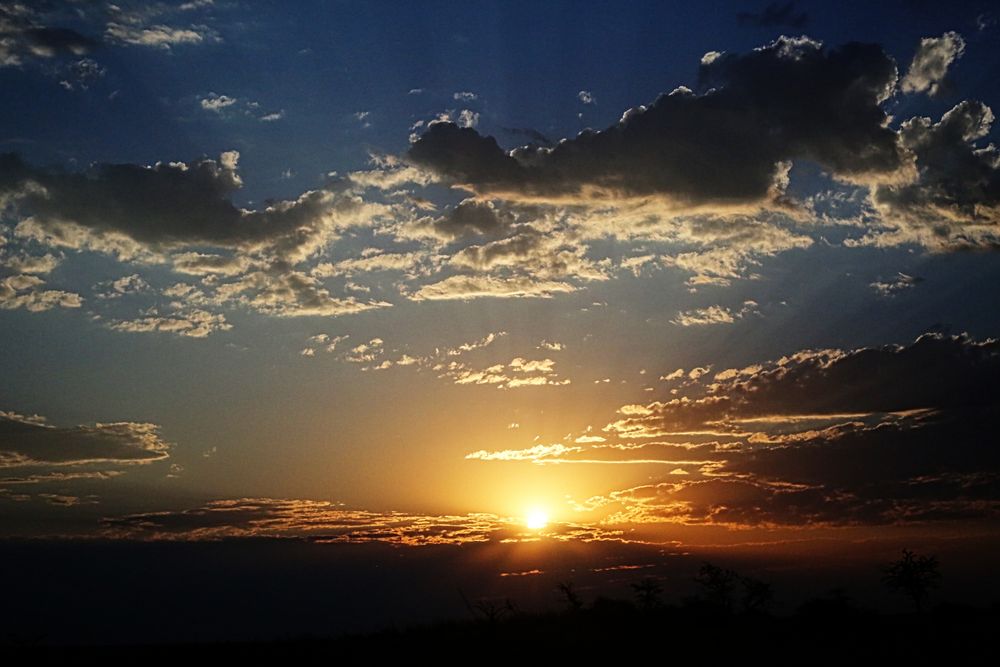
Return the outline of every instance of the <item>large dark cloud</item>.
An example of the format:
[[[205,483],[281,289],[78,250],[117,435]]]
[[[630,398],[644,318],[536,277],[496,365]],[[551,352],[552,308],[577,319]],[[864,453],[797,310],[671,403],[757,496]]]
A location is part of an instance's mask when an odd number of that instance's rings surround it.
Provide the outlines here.
[[[849,351],[833,350],[803,351],[764,366],[723,374],[700,396],[638,406],[618,424],[626,431],[633,427],[661,430],[668,427],[680,430],[722,425],[741,420],[804,415],[850,415],[921,410],[950,410],[983,408],[1000,404],[1000,342],[990,339],[980,342],[965,336],[926,334],[906,346],[893,345]]]
[[[328,192],[320,191],[307,193],[295,201],[278,203],[259,211],[243,211],[229,199],[242,185],[236,170],[237,153],[224,153],[220,160],[202,159],[192,163],[158,163],[152,166],[129,164],[97,164],[83,172],[67,172],[33,167],[14,154],[0,155],[0,196],[11,196],[22,216],[30,215],[36,223],[45,226],[73,223],[98,232],[117,232],[143,243],[168,245],[200,242],[227,245],[259,242],[292,235],[315,224],[317,218],[331,209]]]
[[[976,341],[966,336],[925,335],[908,345],[841,351],[801,352],[767,365],[723,373],[698,397],[623,408],[623,418],[607,429],[621,436],[682,437],[687,430],[714,430],[728,434],[728,442],[693,447],[672,456],[705,461],[699,468],[684,463],[685,476],[611,494],[601,502],[621,504],[621,520],[656,520],[747,525],[876,524],[952,519],[982,519],[1000,516],[1000,451],[995,446],[1000,408],[1000,341]],[[636,459],[668,454],[661,444],[628,448]]]
[[[313,256],[334,237],[337,228],[367,223],[377,207],[369,206],[341,183],[330,183],[322,189],[308,191],[293,200],[269,201],[256,210],[246,210],[233,203],[232,196],[243,184],[237,172],[238,152],[225,152],[216,160],[206,158],[190,163],[160,163],[150,166],[130,164],[99,164],[79,173],[33,167],[14,154],[0,155],[0,197],[14,210],[15,236],[36,240],[46,245],[113,253],[127,260],[143,254],[169,252],[185,248],[211,246],[236,250],[240,255],[229,274],[237,273],[249,253],[278,266],[291,267]]]
[[[156,425],[130,422],[100,423],[93,426],[55,427],[36,417],[30,418],[7,412],[0,412],[0,468],[23,466],[58,466],[96,463],[129,464],[150,462],[168,457],[169,444],[160,439]]]
[[[602,131],[587,131],[550,149],[528,146],[506,153],[493,138],[451,123],[434,123],[409,150],[409,159],[451,181],[481,193],[541,199],[661,195],[682,205],[759,203],[773,197],[784,161],[812,159],[839,176],[859,178],[893,172],[902,165],[895,132],[887,127],[887,117],[880,104],[893,92],[897,76],[896,63],[877,45],[853,43],[829,50],[810,40],[782,37],[773,43],[746,54],[708,54],[703,60],[699,78],[704,92],[696,93],[682,88],[659,97],[652,105],[627,111],[620,122]]]

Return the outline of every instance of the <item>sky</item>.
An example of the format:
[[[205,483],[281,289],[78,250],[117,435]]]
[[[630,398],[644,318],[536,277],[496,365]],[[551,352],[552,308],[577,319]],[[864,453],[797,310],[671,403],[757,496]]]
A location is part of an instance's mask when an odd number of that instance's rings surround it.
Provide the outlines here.
[[[0,471],[0,537],[192,542],[259,537],[408,546],[547,542],[572,550],[590,544],[701,546],[889,539],[976,541],[996,534],[1000,476],[994,424],[1000,410],[1000,163],[992,108],[1000,104],[1000,14],[989,2],[781,3],[268,2],[192,0],[185,2],[3,2],[0,6]]]

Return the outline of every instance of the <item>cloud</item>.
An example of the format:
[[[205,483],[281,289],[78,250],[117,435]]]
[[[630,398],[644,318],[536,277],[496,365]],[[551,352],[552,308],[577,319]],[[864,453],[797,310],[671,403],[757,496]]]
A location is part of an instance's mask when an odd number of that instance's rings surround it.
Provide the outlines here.
[[[478,352],[492,345],[501,338],[507,335],[506,331],[491,332],[482,338],[450,347],[437,347],[430,353],[411,353],[390,349],[382,338],[377,337],[357,345],[341,355],[343,361],[360,365],[362,371],[385,371],[393,368],[410,367],[419,371],[434,373],[438,378],[460,385],[487,385],[506,390],[530,386],[562,386],[570,384],[570,380],[559,376],[555,369],[556,362],[551,359],[532,359],[517,357],[506,363],[478,364],[465,360],[466,355]],[[332,352],[338,342],[347,336],[331,340],[325,333],[321,338],[310,339],[314,344],[301,351],[304,356],[314,356],[319,346],[329,344],[327,350]]]
[[[910,290],[918,284],[924,281],[922,278],[898,272],[896,276],[886,281],[880,280],[873,282],[869,285],[872,288],[882,297],[892,297],[904,291]]]
[[[786,2],[770,2],[760,13],[748,12],[739,12],[736,19],[740,25],[747,25],[759,27],[774,27],[781,26],[795,28],[803,28],[809,23],[809,15],[804,11],[796,11],[796,0],[790,0]]]
[[[480,275],[455,275],[437,282],[424,285],[408,296],[413,300],[462,300],[485,297],[502,298],[522,298],[526,297],[549,298],[555,294],[576,291],[577,287],[566,282],[551,280],[536,280],[529,277],[499,277]]]
[[[51,254],[40,255],[42,256],[24,254],[10,255],[0,252],[0,267],[7,269],[15,273],[28,274],[45,274],[49,273],[61,263],[62,259]]]
[[[880,104],[892,94],[896,80],[896,63],[877,46],[854,43],[830,50],[809,39],[783,37],[748,54],[725,54],[701,66],[700,78],[706,91],[700,94],[681,88],[659,97],[652,105],[628,110],[617,124],[599,132],[587,131],[552,148],[525,147],[506,153],[493,138],[448,122],[433,123],[409,149],[409,160],[438,174],[442,179],[488,197],[542,201],[592,201],[599,198],[659,197],[678,210],[696,210],[699,206],[730,207],[775,204],[780,192],[783,163],[795,159],[813,160],[843,179],[883,178],[902,167],[896,137]]]
[[[919,175],[912,181],[899,184],[880,184],[871,193],[872,205],[890,231],[874,231],[858,243],[884,245],[916,243],[935,250],[952,250],[971,247],[1000,248],[1000,151],[992,144],[979,148],[975,142],[986,137],[994,121],[993,110],[979,102],[964,101],[945,113],[937,124],[927,117],[917,117],[903,122],[899,130],[901,144],[913,161]]]
[[[308,191],[295,200],[274,202],[259,210],[245,210],[233,204],[230,197],[242,187],[242,180],[237,172],[239,153],[231,151],[223,153],[217,160],[205,158],[191,163],[157,163],[151,166],[128,164],[96,164],[82,172],[65,172],[32,167],[13,154],[0,155],[0,197],[6,197],[21,218],[15,234],[47,244],[73,248],[89,247],[122,253],[208,244],[247,250],[267,250],[296,258],[299,253],[313,252],[319,239],[341,220],[346,221],[367,208],[360,199],[347,193],[324,190]]]
[[[226,95],[218,95],[214,93],[209,93],[209,95],[199,100],[201,108],[208,111],[219,113],[228,108],[233,106],[238,102],[237,98],[230,97]]]
[[[227,322],[225,316],[220,313],[211,313],[207,311],[195,308],[182,308],[174,312],[162,315],[154,309],[144,316],[136,319],[126,320],[112,320],[107,322],[107,326],[112,330],[132,333],[140,333],[163,332],[191,338],[205,338],[213,333],[232,329],[232,325]]]
[[[457,238],[478,235],[487,235],[496,236],[508,231],[516,219],[508,209],[498,207],[489,201],[480,201],[473,199],[466,199],[453,208],[445,215],[434,221],[434,229],[446,238]]]
[[[230,500],[215,500],[193,509],[143,513],[102,519],[103,534],[114,538],[160,540],[213,540],[239,538],[303,538],[318,542],[339,542],[352,543],[379,542],[408,546],[530,540],[538,540],[538,533],[528,533],[517,520],[484,513],[460,515],[424,515],[399,512],[376,512],[344,508],[343,504],[313,500],[257,498],[243,498]],[[563,523],[546,527],[545,537],[556,541],[579,540],[587,541],[621,539],[621,531]]]
[[[740,420],[773,416],[818,415],[851,415],[933,409],[955,409],[986,405],[1000,398],[1000,375],[994,375],[1000,368],[1000,342],[990,339],[979,343],[964,335],[948,337],[936,334],[925,334],[909,345],[891,345],[853,350],[805,350],[769,363],[718,374],[703,396],[637,406],[613,431],[646,425],[656,430],[709,428],[739,432],[746,426]]]
[[[137,274],[132,274],[115,280],[95,285],[95,289],[104,289],[105,291],[96,293],[96,296],[101,299],[117,299],[129,294],[136,294],[150,290],[150,286],[142,277]]]
[[[584,451],[582,447],[568,447],[558,443],[550,445],[537,445],[531,448],[516,450],[506,450],[490,452],[482,449],[465,455],[465,459],[473,459],[485,461],[530,461],[536,463],[542,463],[546,458],[557,457],[563,457],[571,453]]]
[[[439,378],[446,379],[458,385],[493,385],[500,389],[512,389],[531,386],[563,386],[572,383],[569,379],[559,377],[554,370],[555,363],[552,359],[532,360],[518,357],[506,364],[500,363],[478,368],[464,362],[454,361],[438,363],[432,369],[437,372]]]
[[[688,327],[693,326],[702,326],[718,324],[730,324],[750,314],[759,314],[758,305],[755,301],[746,301],[739,310],[734,310],[716,305],[705,308],[679,312],[671,322],[680,326]]]
[[[662,521],[697,524],[794,526],[905,523],[958,518],[976,520],[1000,514],[1000,452],[991,445],[1000,408],[1000,342],[928,333],[909,344],[845,350],[804,350],[773,362],[719,372],[700,392],[663,402],[624,406],[605,432],[627,440],[618,450],[673,466],[678,455],[703,462],[699,465],[684,464],[684,478],[649,484],[591,499],[590,508],[612,511],[609,522]],[[631,445],[628,440],[646,437],[668,440],[665,444]],[[708,437],[717,441],[698,445]]]
[[[96,463],[123,465],[145,463],[167,458],[170,446],[160,438],[157,425],[131,422],[98,423],[93,426],[59,427],[48,425],[45,419],[37,416],[29,417],[15,413],[0,411],[0,468],[79,465]]]
[[[314,277],[347,276],[382,271],[397,271],[405,273],[409,278],[431,273],[438,268],[441,258],[422,250],[409,252],[382,252],[376,248],[363,250],[360,257],[353,257],[334,262],[319,262],[312,271]]]
[[[319,280],[303,272],[288,269],[281,266],[273,266],[264,270],[252,271],[229,283],[223,283],[217,287],[215,302],[221,304],[240,305],[256,311],[278,317],[333,316],[357,313],[392,306],[389,302],[371,300],[362,301],[353,296],[341,297],[334,296]]]
[[[50,290],[41,288],[45,281],[33,275],[22,274],[10,276],[0,279],[0,309],[11,310],[22,308],[32,312],[46,311],[55,308],[79,308],[83,302],[83,298],[78,294],[60,290]]]
[[[66,76],[59,81],[60,85],[67,90],[86,90],[96,81],[103,78],[107,72],[106,68],[102,66],[96,61],[90,58],[84,58],[74,62],[62,69],[62,73]]]
[[[193,252],[175,254],[171,257],[172,267],[175,272],[192,275],[214,275],[229,276],[238,275],[249,269],[250,261],[245,256],[235,255],[228,256],[224,255]]]
[[[23,65],[25,61],[37,58],[51,58],[64,55],[83,56],[98,46],[97,41],[72,29],[45,25],[40,14],[28,5],[19,3],[4,3],[0,8],[0,67],[15,67]]]
[[[936,96],[942,91],[950,65],[964,54],[965,42],[958,33],[950,31],[937,38],[923,38],[916,52],[906,75],[901,82],[901,88],[904,93],[916,93],[925,92],[929,95]]]
[[[480,114],[467,109],[463,109],[459,113],[456,120],[457,126],[464,128],[474,128],[478,126],[480,117]]]
[[[182,28],[162,24],[142,25],[108,22],[105,31],[105,36],[108,41],[125,45],[150,47],[169,51],[173,47],[181,45],[195,45],[204,43],[221,42],[221,38],[217,32],[205,25],[192,25]]]

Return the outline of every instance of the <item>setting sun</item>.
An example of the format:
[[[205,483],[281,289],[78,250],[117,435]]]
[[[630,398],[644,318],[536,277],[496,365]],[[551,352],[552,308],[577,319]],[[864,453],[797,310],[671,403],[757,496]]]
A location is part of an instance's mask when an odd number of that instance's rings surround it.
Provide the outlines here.
[[[526,519],[526,524],[529,529],[534,530],[538,530],[544,528],[548,523],[549,519],[548,515],[545,511],[538,509],[533,509],[528,512]]]

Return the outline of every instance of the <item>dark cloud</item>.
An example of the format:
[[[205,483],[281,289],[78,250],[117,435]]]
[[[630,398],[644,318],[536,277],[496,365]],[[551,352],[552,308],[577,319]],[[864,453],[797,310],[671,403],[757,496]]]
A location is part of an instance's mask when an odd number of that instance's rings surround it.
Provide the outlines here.
[[[779,525],[804,526],[816,525],[897,524],[938,520],[979,520],[1000,516],[1000,455],[991,444],[995,437],[994,425],[1000,412],[994,409],[919,420],[904,420],[871,426],[850,423],[766,447],[746,447],[722,452],[725,462],[722,466],[712,464],[679,480],[648,485],[610,494],[602,503],[617,503],[622,509],[617,521],[643,521],[654,520],[746,526]]]
[[[794,0],[783,3],[777,2],[770,3],[760,12],[739,12],[736,19],[740,25],[748,25],[760,27],[772,27],[783,26],[795,28],[802,28],[808,24],[810,16],[804,11],[798,11]]]
[[[892,345],[848,351],[835,350],[803,351],[764,366],[720,373],[701,397],[676,399],[638,407],[618,424],[626,431],[631,427],[661,430],[669,426],[677,430],[716,427],[748,419],[805,415],[851,415],[922,410],[972,409],[1000,404],[1000,341],[989,339],[978,343],[965,335],[949,336],[926,334],[906,346]]]
[[[880,104],[893,92],[896,80],[896,63],[877,45],[853,43],[827,50],[807,38],[783,38],[747,54],[712,54],[703,60],[700,75],[703,93],[681,88],[659,97],[652,105],[628,110],[619,123],[602,131],[586,131],[551,148],[525,147],[506,153],[493,138],[451,123],[435,123],[410,147],[409,159],[444,178],[482,194],[517,198],[562,199],[660,195],[682,206],[759,204],[777,196],[787,160],[813,159],[837,175],[858,179],[895,172],[901,164],[896,137]]]
[[[58,466],[97,463],[130,464],[150,462],[168,457],[169,444],[159,438],[158,427],[152,424],[127,422],[99,423],[93,426],[59,427],[50,426],[40,417],[25,417],[11,412],[0,412],[0,467],[37,466]]]
[[[24,60],[39,57],[48,58],[60,55],[84,55],[98,46],[97,41],[69,28],[46,26],[40,23],[35,13],[27,5],[17,4],[0,4],[0,67],[22,65]]]
[[[651,520],[748,525],[878,524],[950,519],[981,519],[1000,515],[1000,451],[994,445],[1000,408],[1000,341],[928,334],[907,345],[843,351],[804,351],[765,366],[720,373],[701,397],[622,408],[624,418],[606,430],[633,437],[652,434],[682,436],[686,430],[715,430],[729,434],[730,443],[689,447],[687,459],[706,460],[698,469],[685,467],[688,476],[610,494],[596,503],[622,507],[617,520]],[[637,457],[656,457],[657,447],[622,448]],[[685,452],[661,449],[665,463]]]
[[[27,29],[23,34],[34,50],[50,51],[54,53],[67,53],[75,55],[82,55],[96,47],[98,42],[71,29],[63,28],[46,28],[42,27]]]
[[[438,220],[435,224],[435,229],[450,237],[460,237],[472,235],[499,235],[509,228],[514,222],[514,216],[508,211],[499,209],[490,202],[481,202],[472,199],[463,201]]]
[[[226,152],[218,160],[203,159],[190,163],[158,163],[152,166],[129,164],[97,164],[82,172],[70,172],[32,167],[15,154],[0,155],[0,195],[9,197],[22,217],[30,216],[32,225],[56,236],[68,236],[62,229],[69,222],[99,235],[108,233],[124,235],[140,243],[156,247],[180,246],[201,243],[234,247],[266,244],[284,252],[290,252],[314,240],[327,215],[356,209],[360,203],[349,197],[340,197],[327,190],[310,191],[291,201],[275,202],[260,210],[246,212],[229,199],[243,185],[237,171],[238,152]]]

